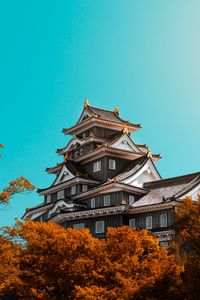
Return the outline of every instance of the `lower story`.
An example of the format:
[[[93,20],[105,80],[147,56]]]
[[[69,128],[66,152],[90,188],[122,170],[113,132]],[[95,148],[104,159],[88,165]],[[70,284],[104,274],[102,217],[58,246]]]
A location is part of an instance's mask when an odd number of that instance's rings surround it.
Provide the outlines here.
[[[75,228],[77,229],[88,228],[93,236],[101,239],[106,238],[106,235],[108,227],[112,227],[117,228],[124,225],[129,226],[136,230],[145,229],[151,230],[155,236],[159,239],[161,245],[167,246],[174,237],[175,233],[174,226],[174,210],[170,209],[161,210],[152,212],[138,213],[132,214],[128,213],[107,215],[102,215],[90,217],[78,218],[70,218],[66,219],[60,223],[63,227],[68,228]]]

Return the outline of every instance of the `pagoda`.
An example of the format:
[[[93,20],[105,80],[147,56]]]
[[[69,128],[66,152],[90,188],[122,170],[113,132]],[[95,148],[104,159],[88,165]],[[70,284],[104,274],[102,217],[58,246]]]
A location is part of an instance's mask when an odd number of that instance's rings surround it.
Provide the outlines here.
[[[51,186],[44,189],[39,189],[38,193],[44,197],[43,203],[26,211],[23,218],[38,221],[53,221],[67,228],[71,227],[77,229],[88,228],[93,236],[100,238],[106,238],[107,227],[118,227],[124,225],[137,229],[148,228],[159,238],[161,244],[168,244],[175,234],[174,225],[174,213],[176,204],[189,194],[195,198],[200,191],[200,172],[163,180],[154,164],[161,158],[159,154],[153,154],[147,145],[137,145],[130,136],[142,126],[122,119],[119,114],[118,106],[112,111],[90,106],[86,98],[80,117],[75,125],[67,129],[63,129],[63,133],[72,137],[65,147],[57,150],[58,155],[62,155],[63,161],[45,171],[56,176]]]

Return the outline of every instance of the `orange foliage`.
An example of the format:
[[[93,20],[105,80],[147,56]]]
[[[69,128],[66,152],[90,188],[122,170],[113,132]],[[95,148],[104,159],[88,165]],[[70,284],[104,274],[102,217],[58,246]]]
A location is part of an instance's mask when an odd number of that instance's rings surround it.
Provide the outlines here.
[[[183,200],[183,202],[177,208],[176,214],[176,218],[177,224],[176,223],[177,232],[177,236],[176,241],[184,260],[185,271],[184,274],[184,283],[185,291],[187,295],[188,299],[193,299],[191,300],[199,299],[200,295],[200,288],[199,284],[200,272],[200,194],[195,202],[189,197]]]
[[[8,203],[11,197],[16,194],[18,193],[22,193],[27,191],[31,191],[35,189],[35,186],[31,184],[29,180],[22,176],[14,180],[10,181],[8,186],[4,188],[5,189],[1,192],[0,193],[0,203]]]
[[[19,267],[19,258],[17,254],[18,250],[19,250],[20,246],[13,243],[6,238],[1,236],[0,237],[0,294],[1,296],[1,291],[6,290],[9,292],[10,290],[14,291],[15,287],[15,285],[19,283],[20,268]]]
[[[31,184],[29,180],[22,176],[14,180],[10,181],[8,186],[4,188],[2,192],[0,192],[0,204],[5,204],[9,203],[10,198],[15,194],[20,193],[26,192],[27,191],[31,191],[35,189],[35,186]],[[0,144],[0,148],[2,148],[5,146],[2,144]],[[1,153],[0,156],[1,158]]]
[[[15,241],[20,238],[23,246],[17,250],[16,256],[20,261],[20,268],[15,286],[11,285],[6,288],[2,288],[2,292],[11,292],[15,293],[22,299],[86,299],[90,300],[95,299],[133,299],[137,300],[148,299],[179,299],[179,276],[182,268],[176,264],[173,254],[168,254],[166,249],[159,247],[157,239],[149,234],[146,230],[138,231],[134,231],[130,228],[125,226],[117,229],[111,228],[108,231],[108,236],[107,240],[100,240],[93,238],[87,230],[66,229],[54,223],[33,222],[28,221],[25,223],[19,223],[15,227],[6,229],[7,236]]]

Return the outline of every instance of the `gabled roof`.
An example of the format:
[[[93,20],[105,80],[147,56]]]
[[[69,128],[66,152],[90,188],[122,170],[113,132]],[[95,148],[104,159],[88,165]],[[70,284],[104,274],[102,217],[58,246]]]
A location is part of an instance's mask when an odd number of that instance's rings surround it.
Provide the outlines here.
[[[116,124],[118,124],[118,129],[116,126],[116,130],[119,131],[123,129],[124,123],[130,131],[134,131],[142,127],[141,126],[140,124],[134,124],[122,119],[117,112],[103,109],[94,107],[89,105],[83,107],[83,109],[81,115],[79,119],[75,125],[68,129],[63,129],[64,134],[72,134],[78,130],[82,130],[83,126],[88,126],[88,123],[95,122],[102,123],[101,126],[103,126],[103,122],[105,123],[104,127],[106,127],[106,123],[105,122],[115,125]]]
[[[119,123],[124,124],[124,123],[129,124],[134,126],[138,126],[140,129],[141,125],[139,124],[133,124],[131,123],[127,120],[125,120],[120,117],[118,112],[113,111],[104,109],[91,106],[88,103],[87,107],[84,107],[80,117],[76,124],[79,124],[82,120],[82,118],[84,114],[89,117],[92,116],[104,119],[110,121]]]
[[[131,150],[137,153],[143,154],[143,150],[142,152],[136,144],[135,144],[127,133],[118,133],[113,139],[108,142],[108,146],[118,149],[127,150]]]
[[[95,179],[84,170],[85,169],[81,167],[81,165],[75,162],[70,160],[66,160],[65,162],[57,164],[55,167],[50,168],[46,168],[46,171],[49,173],[57,174],[57,178],[58,177],[64,165],[74,176],[78,176],[76,175],[79,174],[78,177],[86,179],[95,180]],[[55,180],[54,183],[56,180],[55,178]],[[56,169],[56,173],[55,171]]]
[[[59,155],[63,155],[64,154],[70,150],[76,149],[76,145],[80,146],[83,145],[93,142],[95,142],[102,143],[106,141],[106,139],[92,136],[89,136],[89,137],[81,139],[77,137],[75,137],[69,141],[69,142],[65,147],[61,149],[57,149],[57,151],[56,151]]]
[[[125,169],[117,175],[116,176],[117,179],[120,180],[121,180],[130,176],[134,174],[139,170],[145,165],[149,158],[145,155],[143,155],[143,156],[136,159],[129,163]]]
[[[141,198],[139,200],[132,204],[132,207],[139,207],[158,204],[159,203],[164,203],[167,201],[173,201],[177,199],[181,198],[185,195],[190,191],[194,189],[197,185],[200,185],[200,173],[193,173],[195,174],[191,174],[172,178],[160,180],[159,181],[149,182],[144,184],[144,188],[151,190],[148,194]]]
[[[131,192],[133,192],[140,195],[148,193],[148,190],[140,187],[134,186],[127,184],[115,181],[114,179],[112,180],[111,178],[111,180],[98,186],[81,193],[72,197],[71,199],[74,200],[83,199],[88,197],[92,197],[97,194],[108,192],[114,192],[118,190],[123,190]]]

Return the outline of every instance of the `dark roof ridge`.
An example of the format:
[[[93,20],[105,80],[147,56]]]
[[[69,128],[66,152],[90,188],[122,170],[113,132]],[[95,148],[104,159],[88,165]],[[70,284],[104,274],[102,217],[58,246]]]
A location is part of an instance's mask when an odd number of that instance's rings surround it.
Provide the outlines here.
[[[181,189],[181,192],[179,192],[173,196],[176,198],[179,198],[183,196],[186,192],[186,194],[192,190],[194,188],[200,184],[200,175],[198,175],[184,187],[182,191]]]
[[[89,105],[88,108],[91,109],[89,108],[94,109],[95,109],[104,111],[112,113],[116,115],[116,113],[114,111],[102,108],[100,108]]]
[[[144,155],[132,161],[129,165],[130,169],[128,170],[127,166],[121,173],[117,174],[118,175],[114,177],[116,177],[125,176],[126,172],[128,175],[129,176],[124,178],[128,178],[137,172],[145,165],[149,158],[148,158],[146,154],[144,154]],[[137,170],[136,167],[139,166],[139,167]]]
[[[174,182],[174,184],[177,180],[177,183],[185,179],[190,179],[188,178],[193,177],[192,181],[195,177],[195,176],[199,176],[200,174],[200,172],[196,172],[194,173],[186,174],[182,175],[169,178],[158,180],[150,182],[144,183],[144,187],[146,187],[150,188],[154,186],[155,184],[155,188],[160,185],[167,183]]]
[[[125,123],[130,126],[133,126],[141,128],[141,124],[135,124],[128,121],[130,120],[125,120],[120,117],[119,114],[111,110],[107,110],[105,109],[92,106],[89,105],[88,107],[89,111],[90,109],[92,113],[94,113],[96,112],[92,110],[94,110],[97,109],[95,110],[104,111],[110,113],[112,113],[117,119],[123,123]]]

